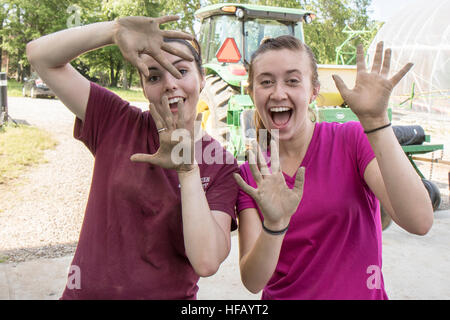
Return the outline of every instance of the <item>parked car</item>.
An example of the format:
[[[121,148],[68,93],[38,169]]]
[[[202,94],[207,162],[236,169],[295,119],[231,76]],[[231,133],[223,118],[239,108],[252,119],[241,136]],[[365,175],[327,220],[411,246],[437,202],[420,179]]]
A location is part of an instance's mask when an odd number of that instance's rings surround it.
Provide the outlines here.
[[[36,76],[32,76],[31,78],[24,78],[24,84],[22,92],[24,97],[30,96],[32,98],[42,97],[45,96],[49,97],[54,98],[56,97],[55,93],[44,83],[42,79]]]

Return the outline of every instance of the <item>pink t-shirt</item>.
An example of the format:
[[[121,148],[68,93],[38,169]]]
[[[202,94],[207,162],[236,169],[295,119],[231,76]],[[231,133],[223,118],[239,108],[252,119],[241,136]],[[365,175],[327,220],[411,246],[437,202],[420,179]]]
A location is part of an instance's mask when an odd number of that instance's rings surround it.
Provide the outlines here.
[[[382,264],[382,232],[378,201],[364,180],[363,175],[366,167],[375,156],[359,122],[341,123],[316,123],[312,139],[301,165],[305,167],[305,180],[303,197],[297,210],[291,219],[289,228],[283,242],[276,270],[263,291],[262,299],[387,299],[381,272]],[[257,208],[253,199],[240,189],[237,208],[238,213],[247,208]],[[241,176],[250,186],[257,187],[247,162],[241,166]],[[286,184],[292,189],[296,178],[284,174]],[[263,219],[262,213],[258,210],[259,216]]]
[[[85,144],[95,157],[95,163],[91,188],[77,249],[70,269],[68,284],[61,299],[195,299],[198,289],[197,284],[199,277],[194,271],[185,253],[182,224],[180,187],[177,172],[145,163],[133,163],[129,157],[135,153],[155,153],[159,146],[159,138],[154,121],[148,111],[143,112],[108,90],[92,83],[84,124],[77,118],[73,135]],[[199,166],[202,183],[210,209],[222,211],[230,215],[233,221],[232,228],[236,229],[235,203],[239,191],[232,174],[239,171],[236,161],[220,147],[217,141],[205,139],[199,142],[203,148],[195,148],[202,150],[209,149],[204,153],[218,159],[223,155],[223,164],[207,164],[204,160]]]

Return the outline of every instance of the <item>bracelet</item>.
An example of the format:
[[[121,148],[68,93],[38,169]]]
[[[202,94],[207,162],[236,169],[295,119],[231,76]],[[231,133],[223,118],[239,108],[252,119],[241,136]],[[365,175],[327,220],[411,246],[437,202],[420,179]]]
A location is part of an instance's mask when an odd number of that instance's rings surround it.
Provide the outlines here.
[[[271,230],[266,227],[265,226],[263,220],[262,222],[262,226],[263,230],[269,234],[274,235],[281,235],[287,232],[287,231],[289,227],[289,223],[284,229],[277,231],[275,231]]]
[[[364,133],[367,134],[372,133],[374,132],[388,127],[391,126],[391,123],[388,124],[371,130],[365,130]]]

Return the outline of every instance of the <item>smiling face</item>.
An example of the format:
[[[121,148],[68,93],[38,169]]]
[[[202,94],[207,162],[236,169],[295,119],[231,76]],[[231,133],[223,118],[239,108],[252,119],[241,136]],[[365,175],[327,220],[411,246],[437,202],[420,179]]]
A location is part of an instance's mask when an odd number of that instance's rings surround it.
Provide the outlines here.
[[[160,115],[164,114],[163,110],[164,106],[161,101],[163,96],[167,96],[172,114],[176,123],[178,116],[178,101],[184,102],[186,124],[193,126],[196,115],[196,108],[200,92],[204,85],[205,81],[197,66],[195,61],[188,61],[164,51],[161,52],[167,60],[175,66],[182,75],[182,79],[177,79],[164,68],[155,60],[151,56],[146,56],[145,61],[149,69],[149,77],[141,76],[144,93],[148,100],[153,104]],[[192,56],[190,49],[186,45],[176,42],[171,42],[170,45],[177,49],[181,50]]]
[[[313,86],[312,77],[311,63],[307,54],[303,50],[283,49],[278,50],[270,50],[262,53],[257,56],[252,63],[253,72],[252,89],[251,87],[252,97],[260,117],[265,127],[270,131],[274,129],[279,129],[279,139],[289,139],[295,136],[305,125],[306,121],[309,121],[308,112],[308,106],[314,100],[317,95],[319,90],[319,86]]]

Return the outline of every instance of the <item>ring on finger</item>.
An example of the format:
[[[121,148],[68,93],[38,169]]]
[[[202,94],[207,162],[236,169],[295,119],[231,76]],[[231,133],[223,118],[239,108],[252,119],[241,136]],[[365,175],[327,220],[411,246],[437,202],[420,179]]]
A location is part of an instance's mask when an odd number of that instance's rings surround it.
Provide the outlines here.
[[[160,133],[168,129],[165,127],[163,128],[161,128],[156,131],[159,133]]]

